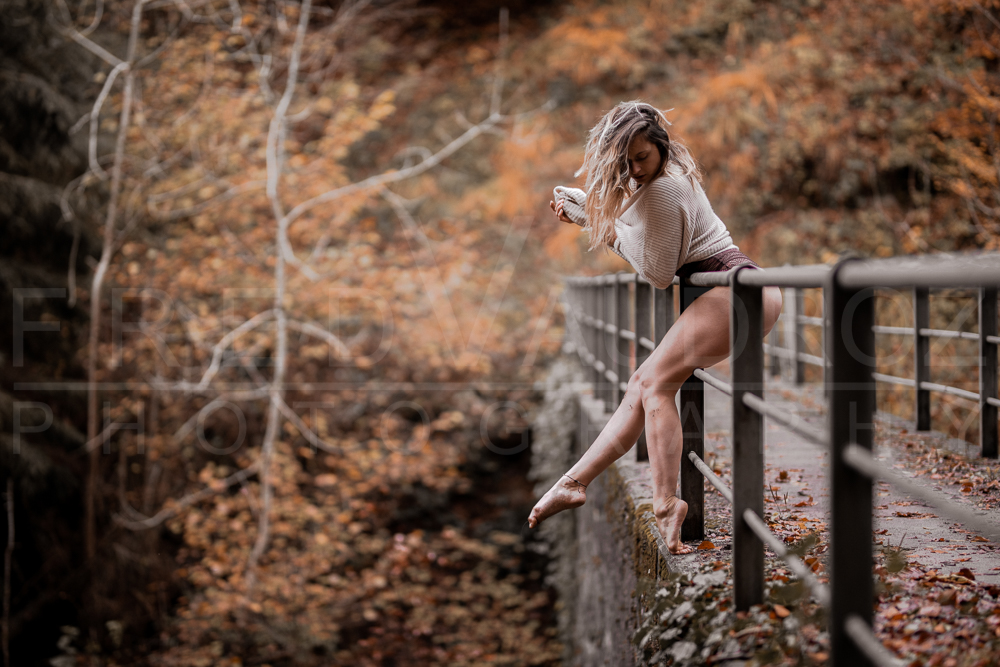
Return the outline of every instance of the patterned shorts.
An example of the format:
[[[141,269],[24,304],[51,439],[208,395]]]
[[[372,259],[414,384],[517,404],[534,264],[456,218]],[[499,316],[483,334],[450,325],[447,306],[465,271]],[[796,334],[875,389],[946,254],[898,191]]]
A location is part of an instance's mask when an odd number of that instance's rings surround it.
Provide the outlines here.
[[[675,273],[682,278],[686,278],[695,273],[726,271],[739,265],[748,263],[755,266],[759,266],[737,248],[730,248],[708,258],[694,262],[683,264]]]

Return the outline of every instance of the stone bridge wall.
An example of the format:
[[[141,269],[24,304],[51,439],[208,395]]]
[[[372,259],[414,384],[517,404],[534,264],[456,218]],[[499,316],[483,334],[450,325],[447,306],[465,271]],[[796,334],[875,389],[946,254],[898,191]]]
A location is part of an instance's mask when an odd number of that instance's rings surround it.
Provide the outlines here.
[[[637,464],[631,452],[614,464],[587,487],[587,505],[577,510],[556,515],[541,525],[539,550],[547,551],[552,560],[548,579],[560,594],[560,635],[566,647],[565,664],[584,667],[605,666],[619,667],[635,664],[632,638],[638,626],[643,598],[643,582],[660,578],[669,570],[660,550],[665,548],[653,523],[651,486],[648,480],[647,464]],[[545,387],[546,398],[542,411],[534,420],[532,476],[538,481],[536,491],[540,495],[576,460],[601,430],[609,417],[591,396],[574,359],[563,357],[553,367]]]

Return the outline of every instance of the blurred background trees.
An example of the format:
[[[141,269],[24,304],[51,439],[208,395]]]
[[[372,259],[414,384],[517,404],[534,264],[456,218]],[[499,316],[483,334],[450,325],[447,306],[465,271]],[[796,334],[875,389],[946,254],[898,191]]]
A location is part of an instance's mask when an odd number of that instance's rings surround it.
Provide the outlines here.
[[[552,662],[560,657],[541,560],[516,537],[531,501],[523,451],[537,379],[561,340],[558,275],[626,269],[617,257],[587,254],[578,227],[554,222],[546,208],[553,185],[572,182],[588,127],[620,99],[642,98],[663,108],[704,168],[706,191],[742,248],[764,265],[823,263],[850,249],[873,256],[1000,247],[998,239],[997,71],[1000,31],[997,7],[973,2],[721,2],[526,3],[441,3],[118,0],[0,1],[0,189],[0,310],[13,318],[3,329],[0,463],[15,483],[10,629],[15,664],[42,664],[61,651],[66,665],[89,659],[164,664],[374,662],[400,654],[442,664]],[[939,416],[938,427],[960,431],[963,415]],[[888,395],[886,407],[907,406],[901,393]]]

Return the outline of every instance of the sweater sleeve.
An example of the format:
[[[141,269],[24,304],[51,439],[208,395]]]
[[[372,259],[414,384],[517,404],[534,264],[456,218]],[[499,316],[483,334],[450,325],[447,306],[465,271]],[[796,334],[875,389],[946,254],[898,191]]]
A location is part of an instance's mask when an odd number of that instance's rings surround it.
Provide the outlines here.
[[[586,201],[586,194],[583,190],[576,188],[561,186],[556,186],[553,191],[554,201],[564,200],[563,211],[570,220],[579,226],[584,227],[586,223],[586,215],[585,211]]]
[[[554,200],[564,199],[563,211],[572,222],[582,227],[586,227],[586,193],[581,189],[562,186],[556,186],[553,192]],[[634,267],[636,263],[623,253],[618,239],[616,239],[615,244],[607,246],[619,256]],[[617,220],[616,222],[616,233],[617,231]]]

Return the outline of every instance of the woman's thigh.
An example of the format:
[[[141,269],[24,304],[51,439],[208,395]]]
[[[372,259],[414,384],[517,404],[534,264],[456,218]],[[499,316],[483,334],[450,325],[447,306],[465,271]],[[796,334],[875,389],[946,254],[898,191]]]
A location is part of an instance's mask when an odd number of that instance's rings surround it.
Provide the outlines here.
[[[656,388],[676,390],[683,381],[687,379],[696,368],[705,368],[724,360],[729,354],[730,330],[730,287],[715,287],[693,301],[670,328],[660,343],[638,369],[641,384],[644,390]]]

